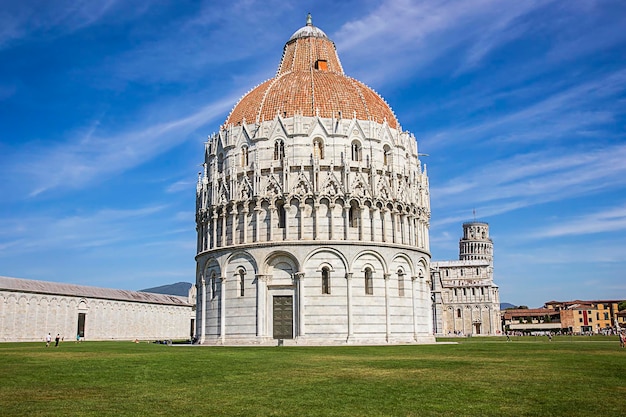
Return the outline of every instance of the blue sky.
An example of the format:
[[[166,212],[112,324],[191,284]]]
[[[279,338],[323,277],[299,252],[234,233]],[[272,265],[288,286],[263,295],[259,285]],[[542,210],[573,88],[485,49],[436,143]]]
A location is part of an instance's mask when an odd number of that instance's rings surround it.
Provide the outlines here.
[[[431,183],[431,249],[434,260],[457,259],[462,222],[475,218],[489,222],[495,247],[495,281],[500,287],[501,301],[537,307],[550,300],[626,298],[626,3],[620,1],[297,1],[65,1],[0,1],[0,275],[134,290],[182,281],[193,282],[195,274],[195,185],[207,136],[216,131],[238,99],[250,89],[275,74],[285,41],[305,23],[307,11],[313,14],[313,22],[335,41],[345,72],[371,86],[390,103],[404,129],[416,134]]]

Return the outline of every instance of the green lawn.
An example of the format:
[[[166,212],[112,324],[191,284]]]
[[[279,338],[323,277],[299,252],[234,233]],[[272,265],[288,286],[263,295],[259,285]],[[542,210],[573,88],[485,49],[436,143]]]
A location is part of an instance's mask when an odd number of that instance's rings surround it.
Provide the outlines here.
[[[43,343],[0,343],[0,415],[5,416],[103,416],[194,415],[295,416],[612,416],[626,415],[626,349],[620,349],[616,337],[556,337],[551,343],[544,337],[518,337],[509,343],[503,338],[452,339],[459,344],[375,347],[215,347],[158,345],[149,343],[109,342],[62,343],[58,348],[45,348]]]

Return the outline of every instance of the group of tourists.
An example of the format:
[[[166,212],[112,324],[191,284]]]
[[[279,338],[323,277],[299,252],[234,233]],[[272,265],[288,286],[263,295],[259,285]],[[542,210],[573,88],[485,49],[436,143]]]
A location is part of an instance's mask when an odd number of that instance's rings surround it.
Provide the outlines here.
[[[59,343],[59,342],[64,341],[64,337],[61,337],[58,333],[54,339],[55,343],[55,347],[58,347]],[[48,333],[45,337],[46,344],[45,347],[49,347],[51,343],[52,339],[51,333]],[[80,334],[77,334],[76,338],[76,342],[80,343],[81,339]]]
[[[48,333],[45,338],[46,342],[46,347],[49,347],[51,343],[52,339],[52,337],[50,333]],[[55,340],[55,347],[58,347],[59,343],[61,340],[60,334],[57,334],[54,340]]]

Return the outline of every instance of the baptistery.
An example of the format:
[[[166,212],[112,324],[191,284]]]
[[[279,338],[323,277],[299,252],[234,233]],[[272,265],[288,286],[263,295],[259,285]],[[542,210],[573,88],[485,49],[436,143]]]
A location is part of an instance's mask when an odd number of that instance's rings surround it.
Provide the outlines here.
[[[429,220],[430,216],[429,187],[426,170],[420,163],[416,138],[402,129],[393,111],[382,97],[364,83],[345,75],[334,44],[322,30],[313,25],[309,14],[306,25],[294,33],[285,44],[276,75],[251,90],[236,103],[222,127],[205,142],[203,170],[199,175],[196,194],[197,278],[196,334],[202,344],[385,344],[433,342],[430,284]]]

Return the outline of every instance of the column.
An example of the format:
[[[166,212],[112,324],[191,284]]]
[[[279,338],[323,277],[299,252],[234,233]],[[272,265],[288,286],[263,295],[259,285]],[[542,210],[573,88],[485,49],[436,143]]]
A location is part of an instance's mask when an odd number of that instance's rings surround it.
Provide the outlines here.
[[[260,230],[261,230],[259,220],[260,213],[262,210],[262,208],[259,201],[258,200],[256,206],[255,204],[254,212],[253,233],[253,241],[257,242],[261,241]]]
[[[345,277],[347,281],[347,314],[348,334],[347,341],[351,341],[354,337],[353,330],[352,304],[352,279],[353,273],[346,273]]]
[[[411,289],[412,307],[413,327],[414,335],[414,339],[416,342],[418,338],[417,317],[416,294],[415,283],[418,277],[416,276],[411,276]]]
[[[267,283],[270,277],[266,275],[256,275],[257,285],[257,309],[256,313],[257,327],[257,337],[265,337],[267,329],[265,325],[267,318]]]
[[[397,218],[397,212],[394,208],[391,212],[391,218],[392,238],[392,243],[400,243],[398,242],[397,223],[398,219]]]
[[[206,297],[206,283],[204,277],[202,277],[201,283],[202,289],[201,287],[202,301],[201,321],[200,330],[201,330],[200,335],[200,344],[204,344],[205,340],[206,328],[206,310],[207,306]]]
[[[301,201],[298,206],[299,225],[299,234],[296,239],[300,240],[304,239],[304,210],[306,207],[306,201]]]
[[[304,313],[305,307],[304,282],[305,272],[299,272],[295,274],[297,290],[298,302],[298,310],[297,308],[298,316],[298,325],[297,327],[298,331],[296,337],[300,337],[305,336],[305,317]]]
[[[391,274],[386,273],[383,274],[385,289],[385,300],[386,322],[386,341],[390,343],[391,333],[391,311],[389,297],[389,281]]]
[[[359,210],[359,215],[358,234],[358,238],[359,240],[363,240],[364,236],[363,237],[363,232],[364,226],[363,228],[364,220],[364,216],[366,208],[367,207],[360,207]]]
[[[433,304],[430,291],[431,283],[430,279],[425,279],[420,271],[419,280],[423,282],[422,287],[425,291],[427,296],[423,296],[423,300],[427,300],[424,308],[426,308],[427,320],[428,323],[433,323]],[[432,331],[427,334],[435,334],[435,330],[433,325]]]
[[[382,228],[381,226],[382,234],[382,242],[386,242],[387,240],[386,236],[387,230],[386,213],[389,211],[385,208],[384,207],[381,211],[381,218]]]
[[[227,207],[223,206],[220,217],[221,219],[222,226],[221,235],[221,246],[223,247],[227,245],[226,238],[226,228],[227,224],[226,217],[226,211]]]
[[[269,207],[269,213],[268,213],[270,217],[268,224],[269,232],[269,242],[273,241],[274,237],[274,220],[276,216],[277,212],[277,211],[276,207],[272,205],[272,206]]]
[[[350,206],[344,204],[343,209],[343,220],[344,240],[348,240],[349,238],[349,214]]]
[[[377,218],[379,214],[379,212],[377,207],[372,207],[374,208],[370,208],[370,217],[371,237],[371,241],[374,242],[376,241],[376,230]]]
[[[233,204],[230,212],[231,218],[231,245],[235,245],[236,243],[236,233],[238,222],[237,209],[236,204]]]
[[[226,318],[226,302],[225,290],[226,276],[221,276],[220,279],[220,339],[222,344],[226,343],[225,342],[226,334],[225,330]]]
[[[318,233],[319,227],[319,213],[320,205],[316,202],[314,200],[313,214],[314,218],[313,219],[313,239],[318,241],[319,237],[319,231]]]
[[[211,248],[213,248],[217,247],[217,221],[218,217],[217,212],[214,208],[213,210],[212,217],[211,231],[212,237],[212,241]]]
[[[243,242],[241,242],[245,244],[248,243],[248,236],[247,238],[248,233],[247,216],[249,212],[247,203],[244,203],[243,216]]]
[[[334,236],[334,212],[335,204],[331,203],[330,205],[329,203],[330,217],[330,228],[329,232],[330,236],[330,240],[333,240]]]
[[[283,207],[284,211],[284,223],[285,221],[282,240],[289,240],[290,222],[292,207],[290,204],[285,203]]]

